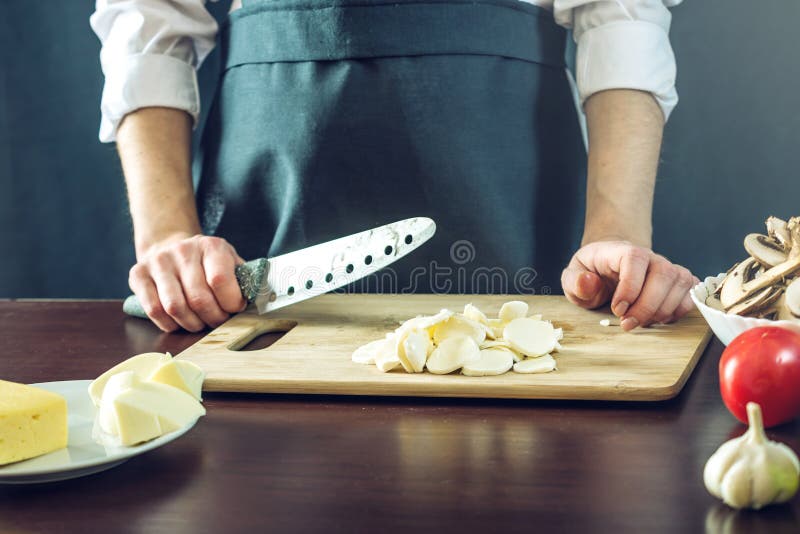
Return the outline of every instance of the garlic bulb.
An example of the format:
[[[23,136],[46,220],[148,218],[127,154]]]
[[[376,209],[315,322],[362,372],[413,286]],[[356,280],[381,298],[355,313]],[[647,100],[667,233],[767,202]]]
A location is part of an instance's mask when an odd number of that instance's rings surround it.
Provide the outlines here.
[[[747,405],[749,429],[744,435],[726,442],[709,458],[704,470],[704,483],[709,492],[734,508],[749,508],[758,509],[769,504],[785,502],[791,499],[797,491],[800,480],[800,463],[795,453],[784,444],[768,440],[764,432],[760,406],[750,401]]]

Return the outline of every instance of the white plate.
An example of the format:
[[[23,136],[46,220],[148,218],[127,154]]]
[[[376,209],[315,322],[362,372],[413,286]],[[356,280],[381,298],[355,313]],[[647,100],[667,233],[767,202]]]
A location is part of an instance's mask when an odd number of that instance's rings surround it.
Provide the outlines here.
[[[696,306],[704,317],[714,333],[726,346],[738,335],[749,329],[762,326],[776,326],[790,329],[800,333],[800,323],[794,321],[782,320],[777,321],[768,319],[748,317],[724,313],[705,304],[707,297],[715,291],[719,283],[725,276],[724,272],[715,277],[706,277],[704,281],[698,284],[691,290],[690,295]]]
[[[95,409],[87,390],[91,380],[68,381],[41,383],[32,385],[61,395],[66,398],[68,409],[68,421],[69,435],[67,447],[38,457],[0,467],[0,484],[27,484],[65,480],[99,472],[117,466],[130,458],[159,447],[176,439],[184,434],[194,426],[194,422],[183,428],[137,446],[129,447],[111,447],[98,444],[92,438]]]

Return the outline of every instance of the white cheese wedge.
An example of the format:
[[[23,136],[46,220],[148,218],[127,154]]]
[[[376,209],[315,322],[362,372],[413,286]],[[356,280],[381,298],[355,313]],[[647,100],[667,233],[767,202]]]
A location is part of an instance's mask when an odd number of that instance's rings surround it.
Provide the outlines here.
[[[550,372],[556,369],[556,362],[554,358],[548,354],[537,358],[527,359],[514,364],[513,368],[514,372],[527,374],[538,373],[545,373]]]
[[[421,373],[424,369],[425,363],[429,354],[434,348],[427,330],[414,330],[409,333],[397,347],[397,354],[401,364],[407,372]]]
[[[125,371],[114,375],[108,380],[102,396],[98,416],[98,424],[103,433],[101,439],[105,444],[129,446],[144,442],[181,428],[195,421],[206,413],[202,405],[191,395],[175,387],[160,383],[143,380],[133,371]]]
[[[154,370],[147,380],[172,386],[177,388],[191,395],[198,400],[202,400],[202,387],[205,375],[202,369],[193,362],[173,359],[162,364]]]
[[[469,376],[483,376],[498,375],[506,373],[512,368],[514,361],[511,352],[503,348],[495,348],[491,349],[485,349],[480,351],[480,358],[475,361],[465,363],[462,369],[463,374]]]
[[[470,337],[462,335],[447,338],[433,350],[426,363],[426,367],[428,371],[434,374],[447,374],[462,368],[467,363],[480,359],[480,350],[477,343]]]
[[[500,309],[498,315],[498,319],[504,323],[507,323],[517,318],[521,318],[526,316],[530,307],[526,302],[520,301],[510,301],[503,304]]]
[[[0,465],[24,460],[45,454],[66,447],[68,439],[67,401],[61,395],[38,388],[22,384],[0,380]]]
[[[557,342],[556,332],[551,323],[543,321],[527,318],[517,318],[508,323],[504,330],[503,338],[507,341],[514,350],[528,357],[536,357],[548,354],[554,350]]]
[[[91,398],[95,406],[99,407],[105,386],[109,379],[114,375],[122,372],[129,371],[136,373],[139,377],[143,379],[151,375],[158,367],[164,363],[169,362],[172,358],[169,353],[144,353],[132,357],[116,365],[102,374],[91,383],[88,390]]]

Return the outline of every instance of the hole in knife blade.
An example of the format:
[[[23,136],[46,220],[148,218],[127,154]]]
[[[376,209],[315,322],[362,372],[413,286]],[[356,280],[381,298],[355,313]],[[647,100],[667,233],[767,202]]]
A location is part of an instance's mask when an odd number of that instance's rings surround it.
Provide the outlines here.
[[[346,267],[346,271],[348,274],[353,272],[354,268],[355,267],[351,264],[348,264]]]
[[[325,277],[325,281],[326,283],[330,283],[333,279],[333,275],[330,273],[328,273]]]
[[[290,297],[291,296],[294,294],[295,290],[296,289],[292,286],[290,286],[287,291],[287,293]]]
[[[413,240],[413,238],[411,234],[407,234],[409,235],[406,235],[404,240],[406,244],[411,244]]]
[[[364,261],[366,265],[370,265],[372,262],[372,257],[371,255],[367,255],[364,260]]]
[[[393,247],[390,245],[388,246],[386,246],[384,250],[385,255],[391,255],[393,251]]]
[[[305,285],[306,289],[311,289],[313,286],[313,281],[311,280],[307,280]]]

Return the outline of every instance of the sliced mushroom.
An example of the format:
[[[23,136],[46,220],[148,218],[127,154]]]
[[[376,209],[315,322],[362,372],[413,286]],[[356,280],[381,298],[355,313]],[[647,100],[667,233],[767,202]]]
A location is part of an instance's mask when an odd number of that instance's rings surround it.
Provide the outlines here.
[[[725,278],[721,284],[719,291],[721,304],[726,310],[734,305],[748,296],[744,290],[744,285],[754,279],[756,273],[760,267],[758,263],[754,258],[750,257],[738,264]]]
[[[767,219],[766,224],[769,236],[778,242],[786,253],[791,249],[791,238],[790,233],[787,227],[787,222],[774,216],[772,216]]]
[[[787,260],[787,253],[785,249],[778,240],[762,234],[753,233],[746,236],[744,240],[744,247],[748,253],[762,265],[768,268],[773,267]]]
[[[786,288],[784,295],[784,304],[786,309],[796,318],[800,318],[800,277],[796,277]]]
[[[737,304],[728,309],[726,313],[745,315],[760,311],[766,308],[779,299],[783,292],[783,286],[769,286],[759,291]]]

